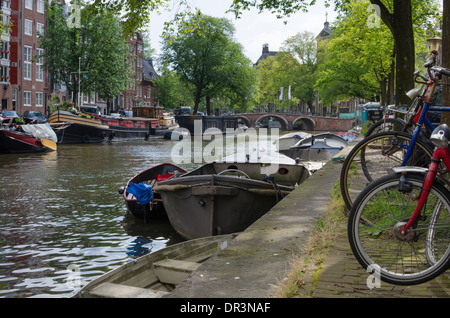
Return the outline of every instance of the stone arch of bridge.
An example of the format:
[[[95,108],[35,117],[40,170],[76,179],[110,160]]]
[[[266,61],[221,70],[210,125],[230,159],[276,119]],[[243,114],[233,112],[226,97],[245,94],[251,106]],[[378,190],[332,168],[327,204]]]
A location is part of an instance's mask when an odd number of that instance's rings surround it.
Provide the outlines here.
[[[275,119],[281,123],[281,130],[285,130],[283,131],[289,130],[290,126],[289,127],[289,123],[284,117],[272,114],[268,114],[260,117],[255,121],[255,127],[257,122],[258,124],[263,118],[267,118],[270,119],[271,117]]]
[[[292,123],[292,127],[297,126],[298,128],[298,130],[311,131],[315,130],[316,126],[316,122],[311,118],[307,117],[297,117]]]
[[[251,120],[245,116],[235,116],[238,118],[238,122],[241,122],[248,127],[251,127]]]

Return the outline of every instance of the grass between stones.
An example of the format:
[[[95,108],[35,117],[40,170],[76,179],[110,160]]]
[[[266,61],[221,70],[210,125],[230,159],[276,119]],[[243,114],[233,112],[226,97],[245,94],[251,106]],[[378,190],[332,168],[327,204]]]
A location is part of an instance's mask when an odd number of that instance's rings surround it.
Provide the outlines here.
[[[328,254],[329,249],[339,236],[345,234],[347,215],[345,205],[340,194],[339,181],[333,188],[332,199],[328,205],[326,213],[320,219],[313,229],[308,241],[306,245],[299,247],[299,251],[294,254],[290,262],[290,270],[286,277],[280,280],[271,290],[271,297],[278,298],[308,298],[313,297],[314,291],[317,286],[324,262]]]

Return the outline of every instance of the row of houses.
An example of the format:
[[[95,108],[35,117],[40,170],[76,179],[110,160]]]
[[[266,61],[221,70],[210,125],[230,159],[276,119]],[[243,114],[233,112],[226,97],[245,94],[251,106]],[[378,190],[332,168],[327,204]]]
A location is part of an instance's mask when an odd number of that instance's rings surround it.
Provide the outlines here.
[[[156,92],[153,82],[157,76],[151,59],[144,58],[144,44],[142,35],[137,33],[132,37],[127,38],[128,44],[136,59],[131,62],[134,69],[133,84],[120,95],[115,97],[109,104],[109,109],[106,101],[98,98],[97,94],[81,94],[81,96],[69,96],[66,87],[58,83],[53,83],[50,75],[45,68],[43,58],[34,58],[43,53],[38,34],[43,32],[46,22],[46,0],[1,0],[2,25],[11,25],[10,29],[1,34],[1,74],[0,82],[1,110],[14,110],[21,114],[28,110],[38,110],[45,114],[48,110],[48,106],[51,101],[56,99],[62,102],[67,100],[80,101],[81,105],[97,105],[104,114],[119,109],[130,110],[134,107],[157,105]]]

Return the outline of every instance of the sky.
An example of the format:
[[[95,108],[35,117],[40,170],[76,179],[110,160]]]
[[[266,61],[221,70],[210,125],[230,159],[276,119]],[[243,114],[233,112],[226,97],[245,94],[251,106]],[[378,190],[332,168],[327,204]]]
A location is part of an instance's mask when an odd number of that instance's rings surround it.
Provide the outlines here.
[[[332,6],[327,8],[324,5],[324,0],[318,0],[315,6],[311,6],[308,13],[300,12],[286,19],[277,19],[275,15],[268,12],[258,13],[256,9],[252,9],[249,11],[244,11],[240,19],[236,19],[232,13],[225,13],[230,7],[232,0],[191,0],[190,2],[192,7],[197,7],[205,14],[216,17],[225,17],[231,20],[235,27],[235,40],[244,47],[244,53],[254,64],[261,55],[263,44],[269,44],[269,51],[279,51],[284,41],[300,32],[308,31],[318,35],[323,28],[326,18],[331,24],[337,15],[334,11]],[[151,45],[156,51],[156,57],[160,54],[160,45],[164,22],[169,21],[173,18],[175,12],[163,12],[159,15],[155,13],[150,16],[150,22],[149,26],[151,41]],[[287,24],[283,23],[287,20]]]

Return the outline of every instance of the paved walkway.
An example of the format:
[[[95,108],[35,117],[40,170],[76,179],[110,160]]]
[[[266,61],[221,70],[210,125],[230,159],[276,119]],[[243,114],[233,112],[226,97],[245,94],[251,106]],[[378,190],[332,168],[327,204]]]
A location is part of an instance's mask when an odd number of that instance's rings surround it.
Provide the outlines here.
[[[296,251],[307,242],[309,236],[321,215],[325,213],[331,197],[332,188],[339,178],[342,163],[331,161],[314,174],[271,210],[238,236],[227,249],[204,264],[170,294],[169,297],[180,298],[262,298],[271,297],[271,288],[284,278],[290,269],[289,263]],[[349,298],[364,297],[450,297],[450,281],[448,273],[428,283],[415,286],[396,286],[381,282],[381,288],[368,289],[366,282],[369,275],[357,262],[349,249],[346,236],[344,234],[332,247],[326,260],[313,296],[318,298],[333,297],[345,297]],[[352,143],[341,154],[350,151]]]

